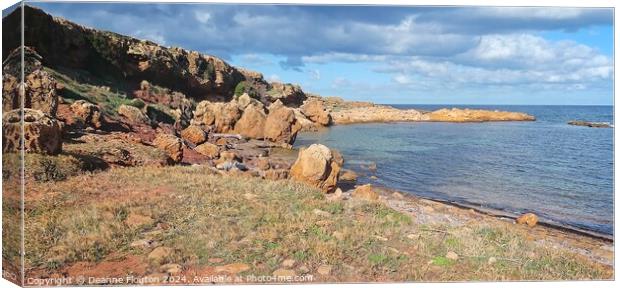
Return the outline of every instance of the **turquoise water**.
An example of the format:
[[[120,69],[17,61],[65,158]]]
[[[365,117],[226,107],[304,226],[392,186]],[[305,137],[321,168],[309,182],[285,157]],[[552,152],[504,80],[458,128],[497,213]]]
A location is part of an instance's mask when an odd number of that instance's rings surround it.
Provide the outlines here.
[[[588,121],[613,122],[613,106],[461,106],[466,107],[527,112],[537,117],[536,122],[442,123],[384,123],[335,126],[320,132],[304,133],[298,136],[294,146],[304,146],[314,143],[321,143],[341,151],[345,159],[345,168],[353,169],[362,175],[358,182],[371,183],[396,189],[420,196],[504,211],[513,214],[533,212],[540,216],[542,220],[561,225],[613,235],[613,129],[583,127],[567,125],[567,121],[575,119]],[[437,109],[443,106],[413,105],[395,105],[399,108]],[[377,172],[366,170],[360,166],[373,162],[377,164]]]

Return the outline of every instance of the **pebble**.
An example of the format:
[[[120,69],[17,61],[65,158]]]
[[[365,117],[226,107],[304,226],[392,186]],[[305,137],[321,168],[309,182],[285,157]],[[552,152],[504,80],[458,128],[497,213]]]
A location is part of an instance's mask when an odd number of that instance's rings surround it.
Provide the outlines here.
[[[455,252],[451,251],[450,251],[446,254],[446,258],[453,260],[458,260],[459,256]]]
[[[497,262],[497,259],[494,257],[490,257],[488,260],[488,264],[492,265],[493,264]]]

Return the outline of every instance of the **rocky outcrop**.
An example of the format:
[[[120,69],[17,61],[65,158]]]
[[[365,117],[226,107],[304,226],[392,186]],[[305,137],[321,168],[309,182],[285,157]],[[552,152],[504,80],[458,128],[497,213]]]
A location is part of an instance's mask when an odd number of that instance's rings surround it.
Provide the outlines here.
[[[88,102],[84,100],[76,100],[70,107],[74,115],[78,118],[85,124],[92,127],[97,129],[101,128],[102,122],[101,124],[102,118],[101,111],[97,105]]]
[[[269,107],[269,112],[265,122],[264,133],[264,138],[274,142],[292,144],[301,128],[301,124],[297,123],[293,109],[286,107],[281,102],[277,101]]]
[[[24,94],[23,102],[24,107],[39,110],[55,118],[58,105],[58,97],[56,89],[57,84],[54,78],[48,72],[44,71],[41,63],[42,57],[36,51],[29,47],[24,47]],[[8,111],[20,108],[20,101],[21,55],[22,49],[17,48],[12,51],[3,62],[3,102],[2,100],[3,111]]]
[[[154,140],[153,143],[156,147],[166,152],[167,154],[173,162],[177,163],[181,161],[183,157],[183,143],[181,139],[171,134],[159,133]]]
[[[423,113],[417,110],[411,109],[398,109],[393,107],[382,105],[375,105],[370,103],[360,102],[351,103],[347,102],[346,106],[332,111],[331,114],[332,120],[334,124],[372,123],[375,122],[381,123],[386,122],[421,121],[423,121]]]
[[[130,123],[141,124],[148,124],[150,123],[150,119],[139,108],[123,104],[119,106],[118,111],[119,115],[120,115],[126,118]]]
[[[316,98],[308,100],[300,107],[300,111],[308,118],[312,121],[321,125],[326,126],[330,124],[331,120],[331,115],[326,109],[322,101]]]
[[[227,133],[232,131],[237,120],[241,117],[241,112],[237,103],[233,101],[231,102],[219,102],[201,101],[197,106],[192,123],[196,125],[213,126],[213,131],[220,133]]]
[[[573,121],[569,121],[567,124],[576,126],[580,126],[596,128],[613,128],[613,125],[609,123],[605,122],[591,122],[575,120],[571,120]]]
[[[498,121],[534,121],[536,117],[524,113],[516,112],[500,111],[496,110],[492,111],[488,110],[472,109],[465,109],[454,108],[450,109],[442,109],[425,114],[423,120],[425,121],[448,122],[475,122]]]
[[[59,154],[62,150],[62,123],[39,110],[25,108],[23,111],[23,133],[24,143],[23,148],[20,144],[21,124],[22,119],[21,110],[17,109],[6,112],[3,117],[3,152],[17,152],[22,149],[27,152],[46,154]]]
[[[280,100],[284,105],[296,107],[300,106],[307,97],[306,95],[298,85],[280,83],[278,82],[274,82],[270,84],[269,89],[266,94],[269,102],[274,102]]]
[[[200,126],[194,125],[190,125],[185,129],[181,131],[181,137],[195,145],[199,145],[207,141],[207,134]]]
[[[336,189],[336,185],[339,177],[339,173],[343,163],[343,158],[338,152],[320,144],[313,144],[307,148],[300,150],[297,159],[291,168],[290,173],[291,178],[311,185],[318,188],[327,193],[331,193]]]

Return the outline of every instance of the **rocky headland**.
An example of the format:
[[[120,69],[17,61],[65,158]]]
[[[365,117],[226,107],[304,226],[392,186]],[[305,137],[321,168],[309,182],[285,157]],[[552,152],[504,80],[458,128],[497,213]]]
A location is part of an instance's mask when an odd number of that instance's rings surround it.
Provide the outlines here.
[[[38,277],[105,271],[99,264],[130,260],[127,266],[140,268],[140,275],[172,276],[202,270],[233,275],[250,270],[272,274],[317,272],[322,281],[354,281],[378,279],[451,279],[443,268],[460,262],[454,247],[446,244],[440,254],[428,244],[458,232],[469,238],[484,237],[487,224],[509,239],[526,239],[527,231],[522,225],[515,232],[488,219],[477,217],[454,223],[455,230],[437,233],[425,229],[419,214],[398,210],[401,204],[418,211],[440,211],[432,219],[454,212],[450,209],[430,210],[399,196],[386,197],[373,186],[357,185],[355,172],[341,169],[346,160],[339,152],[319,143],[297,150],[292,148],[298,133],[339,124],[414,121],[474,122],[489,121],[534,121],[534,116],[512,112],[462,109],[443,109],[435,111],[403,110],[388,106],[309,94],[296,85],[266,81],[261,73],[235,67],[216,57],[86,27],[49,15],[37,8],[25,6],[25,47],[20,47],[19,10],[3,17],[3,174],[6,211],[19,211],[20,149],[26,150],[24,172],[29,208],[39,211],[27,217],[29,233],[55,239],[32,237],[27,271]],[[561,261],[564,252],[553,253],[548,245],[513,241],[514,250],[491,247],[487,252],[542,264],[548,258]],[[578,259],[569,251],[570,265],[585,265],[587,273],[566,274],[564,278],[608,277],[609,269],[596,261]],[[400,276],[389,273],[400,264],[413,268],[427,262],[436,272]],[[20,112],[20,59],[22,51],[25,59],[24,112]],[[224,244],[203,229],[216,226],[229,235]],[[84,238],[72,232],[77,222],[95,225]],[[5,243],[18,244],[19,233],[9,226]],[[522,264],[512,275],[544,279],[548,274],[526,274]],[[479,262],[462,259],[475,277],[491,277],[477,274]],[[17,263],[18,247],[10,247],[14,254],[3,254],[3,261]],[[239,247],[256,254],[254,259],[240,257]],[[57,236],[39,232],[42,226],[59,231]],[[354,254],[356,267],[344,266],[345,259]],[[190,247],[207,247],[204,255],[195,255]],[[137,255],[117,255],[112,252],[132,250]],[[51,223],[40,215],[62,216]],[[7,223],[18,220],[18,215],[6,214]],[[539,250],[547,254],[526,255],[518,251],[534,252]],[[469,251],[477,241],[464,243]],[[26,141],[20,142],[21,123]],[[558,271],[564,267],[561,262],[551,270]],[[469,221],[482,221],[486,225],[473,225]],[[366,254],[355,255],[363,245]],[[312,251],[300,250],[306,244]],[[446,223],[433,222],[438,228]],[[173,208],[188,205],[188,209]]]

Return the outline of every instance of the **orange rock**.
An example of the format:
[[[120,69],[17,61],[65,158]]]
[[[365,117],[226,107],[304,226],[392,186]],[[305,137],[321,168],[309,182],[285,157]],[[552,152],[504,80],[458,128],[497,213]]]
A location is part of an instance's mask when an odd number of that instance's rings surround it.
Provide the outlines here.
[[[160,149],[166,152],[173,161],[177,163],[181,161],[183,157],[183,143],[180,138],[170,134],[161,133],[156,136],[153,142],[154,145]]]
[[[296,161],[291,168],[291,177],[296,180],[307,183],[322,190],[327,193],[331,193],[335,190],[343,160],[341,155],[336,150],[331,150],[327,147],[321,144],[314,144],[307,148],[300,150]]]
[[[379,200],[379,196],[373,189],[371,184],[367,184],[360,186],[356,187],[352,194],[352,197],[366,200],[371,201],[375,201]]]
[[[245,109],[240,119],[236,123],[234,127],[234,131],[242,136],[254,139],[264,139],[264,131],[265,122],[267,117],[262,107],[254,104],[249,104]]]
[[[428,121],[449,122],[474,122],[497,121],[534,121],[535,117],[527,114],[518,112],[496,111],[476,109],[463,109],[454,108],[450,109],[440,109],[427,114]]]
[[[277,101],[269,106],[269,112],[265,121],[264,131],[263,129],[264,138],[274,142],[292,144],[296,137],[297,133],[301,130],[302,126],[297,121],[293,109],[286,107],[281,102]]]
[[[199,145],[203,143],[207,140],[207,133],[199,126],[195,125],[191,125],[181,131],[181,137],[192,143],[196,145]]]
[[[517,224],[525,224],[529,226],[529,227],[533,227],[537,224],[538,220],[538,218],[535,214],[531,213],[526,213],[517,218],[516,221]]]
[[[204,143],[199,145],[193,150],[212,159],[218,158],[219,154],[219,148],[217,145],[207,142]]]
[[[325,109],[323,101],[316,99],[310,99],[305,102],[300,108],[301,112],[312,121],[321,125],[326,126],[331,122],[331,117],[328,111]]]

